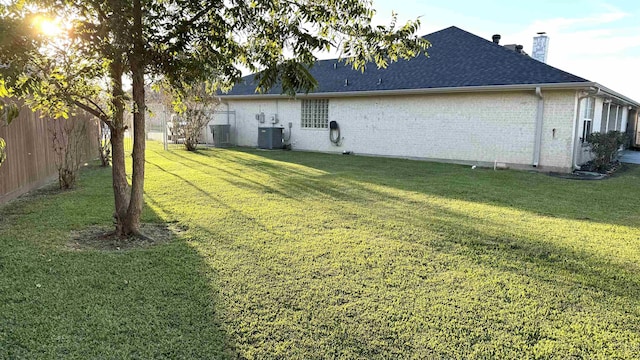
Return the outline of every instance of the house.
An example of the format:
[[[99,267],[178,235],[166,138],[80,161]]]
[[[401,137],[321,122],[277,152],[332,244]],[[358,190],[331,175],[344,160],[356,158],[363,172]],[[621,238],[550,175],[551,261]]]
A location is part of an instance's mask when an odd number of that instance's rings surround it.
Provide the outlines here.
[[[499,165],[514,168],[569,172],[591,158],[584,137],[591,132],[616,130],[625,131],[628,124],[635,124],[640,104],[599,84],[560,70],[528,56],[520,46],[513,50],[499,45],[499,37],[489,41],[456,27],[450,27],[425,36],[432,44],[428,55],[391,64],[387,69],[367,68],[363,74],[336,60],[318,61],[310,70],[320,85],[315,91],[289,98],[278,87],[267,93],[256,94],[252,74],[246,77],[228,93],[221,97],[223,106],[234,118],[229,120],[236,145],[252,147],[270,145],[281,146],[277,139],[281,134],[293,150],[329,152],[422,159],[485,166]],[[264,135],[277,140],[264,142]]]

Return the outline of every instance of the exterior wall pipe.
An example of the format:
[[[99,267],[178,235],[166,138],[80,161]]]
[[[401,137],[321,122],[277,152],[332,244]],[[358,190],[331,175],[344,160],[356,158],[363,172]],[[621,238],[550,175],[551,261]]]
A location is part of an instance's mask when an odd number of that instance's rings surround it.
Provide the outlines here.
[[[541,151],[542,137],[543,126],[544,112],[544,98],[541,91],[541,87],[536,87],[535,90],[536,96],[538,97],[536,119],[536,124],[534,142],[533,167],[538,167],[539,165]]]
[[[590,90],[584,95],[578,96],[577,102],[575,126],[573,144],[572,165],[574,169],[579,169],[579,165],[577,163],[577,158],[579,150],[580,144],[579,137],[580,123],[580,119],[581,101],[586,98],[593,96],[597,96],[601,93],[601,89],[599,87],[595,87]]]
[[[221,103],[225,105],[226,105],[227,112],[226,110],[227,119],[227,125],[230,125],[230,105],[228,101],[224,100],[221,99]],[[237,128],[234,124],[235,139],[237,139]]]
[[[225,102],[227,109],[227,125],[230,125],[230,111],[229,102]]]

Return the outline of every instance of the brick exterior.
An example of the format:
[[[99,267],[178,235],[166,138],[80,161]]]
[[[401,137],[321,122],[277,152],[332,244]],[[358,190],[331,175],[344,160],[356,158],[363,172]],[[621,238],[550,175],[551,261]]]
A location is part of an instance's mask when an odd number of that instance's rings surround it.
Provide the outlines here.
[[[329,129],[302,129],[300,125],[301,100],[228,100],[230,109],[236,111],[235,131],[237,145],[257,147],[258,126],[271,126],[270,118],[276,113],[279,121],[275,126],[283,126],[288,136],[288,122],[292,122],[292,134],[290,142],[294,150],[330,152],[352,151],[357,154],[424,159],[491,166],[496,162],[519,168],[532,168],[537,107],[538,99],[534,91],[526,92],[495,92],[456,94],[331,98],[329,102],[329,120],[337,120],[341,131],[342,142],[339,147],[329,142]],[[577,98],[575,91],[543,91],[544,101],[544,114],[540,162],[539,167],[543,170],[570,171]],[[266,120],[264,124],[259,124],[254,115],[264,111]]]

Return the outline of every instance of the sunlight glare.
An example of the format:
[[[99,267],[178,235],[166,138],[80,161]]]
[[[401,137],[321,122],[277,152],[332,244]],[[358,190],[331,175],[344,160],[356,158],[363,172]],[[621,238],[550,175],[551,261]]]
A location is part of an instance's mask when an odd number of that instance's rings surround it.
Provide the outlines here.
[[[46,36],[53,37],[58,36],[62,34],[64,30],[61,24],[61,20],[58,18],[53,18],[53,19],[42,16],[38,16],[34,22],[39,31]]]

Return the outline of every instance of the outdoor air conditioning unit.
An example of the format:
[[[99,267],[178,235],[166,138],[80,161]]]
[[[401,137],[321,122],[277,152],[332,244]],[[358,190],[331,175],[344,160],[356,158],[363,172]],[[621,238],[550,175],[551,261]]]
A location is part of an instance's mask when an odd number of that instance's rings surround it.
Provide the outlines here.
[[[283,129],[279,127],[259,127],[258,142],[258,148],[263,149],[282,149],[283,145],[282,143],[283,137]]]

